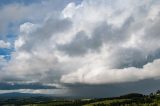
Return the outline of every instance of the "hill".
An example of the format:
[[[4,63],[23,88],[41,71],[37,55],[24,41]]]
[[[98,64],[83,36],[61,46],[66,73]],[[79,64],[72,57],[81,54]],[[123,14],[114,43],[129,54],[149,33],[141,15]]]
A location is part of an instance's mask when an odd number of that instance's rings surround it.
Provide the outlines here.
[[[145,95],[137,93],[132,93],[124,95],[118,97],[104,98],[86,99],[73,99],[57,98],[52,96],[39,94],[34,94],[16,93],[16,92],[14,93],[0,94],[0,106],[4,106],[2,105],[8,106],[12,105],[13,106],[24,106],[22,105],[29,106],[159,106],[160,104],[160,97],[157,93],[153,93],[150,95]]]

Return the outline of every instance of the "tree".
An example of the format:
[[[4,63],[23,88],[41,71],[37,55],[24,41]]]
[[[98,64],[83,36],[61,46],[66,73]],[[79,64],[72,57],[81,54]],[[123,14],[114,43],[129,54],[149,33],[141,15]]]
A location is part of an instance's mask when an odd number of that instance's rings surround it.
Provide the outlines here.
[[[156,94],[159,95],[160,95],[160,90],[157,90]]]

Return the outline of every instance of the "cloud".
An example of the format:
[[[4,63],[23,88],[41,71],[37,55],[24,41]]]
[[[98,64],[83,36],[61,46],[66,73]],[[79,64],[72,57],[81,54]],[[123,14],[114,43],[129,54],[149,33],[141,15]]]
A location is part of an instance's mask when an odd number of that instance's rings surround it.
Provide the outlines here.
[[[121,69],[108,69],[106,68],[101,66],[101,67],[98,66],[93,68],[93,70],[90,66],[90,68],[86,67],[83,68],[78,70],[77,72],[66,75],[63,76],[61,80],[62,82],[67,83],[78,83],[95,84],[100,84],[111,83],[115,83],[130,82],[135,81],[152,78],[157,78],[157,80],[160,75],[159,74],[159,68],[160,60],[156,60],[152,63],[149,63],[143,66],[143,68],[138,68],[132,67]],[[88,72],[88,69],[90,69],[90,72]]]
[[[0,69],[7,64],[7,62],[4,58],[4,56],[0,55]]]
[[[19,30],[19,25],[27,21],[37,22],[41,22],[43,20],[51,14],[56,14],[60,12],[69,1],[70,3],[70,0],[68,1],[58,0],[50,1],[52,0],[44,1],[30,1],[30,0],[26,2],[27,1],[19,0],[21,1],[17,0],[19,1],[9,1],[1,7],[0,12],[1,15],[0,20],[1,25],[0,26],[0,34],[1,34],[0,38],[2,39],[6,39],[6,36],[9,35],[17,35]],[[61,6],[56,6],[59,4],[61,4]],[[37,10],[41,11],[42,12],[37,12]],[[3,5],[3,0],[2,3]],[[55,11],[52,11],[53,10]]]
[[[0,83],[0,90],[11,90],[24,89],[36,89],[34,90],[39,89],[60,89],[54,86],[45,85],[38,83]]]
[[[69,84],[65,85],[69,88],[68,90],[69,94],[73,97],[77,96],[87,98],[85,97],[92,98],[96,98],[94,97],[100,98],[113,97],[127,94],[133,92],[135,92],[148,95],[149,94],[152,92],[156,92],[158,88],[159,90],[160,84],[160,80],[158,79],[147,79],[143,80],[130,82],[119,83],[103,84],[78,84],[80,83],[74,84]]]
[[[8,48],[12,45],[8,42],[6,42],[2,40],[0,40],[0,48]]]
[[[60,97],[65,97],[64,94],[67,95],[67,90],[65,89],[35,89],[37,90],[33,89],[20,89],[16,90],[0,90],[0,94],[3,94],[1,95],[2,97],[6,94],[10,94],[11,95],[16,94],[17,95],[18,93],[22,93],[35,94],[39,94],[37,95],[41,94],[43,94],[47,95],[45,94],[49,95],[57,97],[57,96]]]
[[[115,3],[108,0],[96,1],[90,0],[86,0],[78,4],[72,2],[63,4],[65,5],[59,8],[51,5],[55,3],[50,1],[36,4],[26,5],[8,5],[1,10],[6,11],[4,14],[9,14],[9,10],[15,11],[19,11],[14,17],[10,17],[13,21],[18,20],[25,20],[26,17],[30,17],[26,21],[18,25],[19,31],[16,39],[14,42],[14,47],[15,51],[11,53],[11,60],[7,62],[7,65],[1,67],[0,76],[0,80],[6,82],[13,82],[20,81],[24,82],[30,81],[44,83],[58,83],[62,84],[67,83],[76,84],[74,83],[91,84],[104,84],[128,82],[137,81],[151,78],[156,79],[158,78],[160,74],[158,70],[160,62],[159,47],[159,13],[159,1],[148,0],[147,2],[135,0],[136,1],[125,1],[117,0]],[[37,10],[41,13],[36,14]],[[8,21],[3,24],[6,25]]]
[[[96,2],[86,1],[81,4],[81,6],[74,7],[74,5],[69,5],[66,10],[70,11],[71,6],[75,8],[77,12],[73,11],[72,17],[69,15],[71,18],[75,18],[78,13],[82,15],[89,10],[87,16],[84,15],[81,19],[81,24],[86,24],[84,25],[83,34],[78,32],[71,42],[61,45],[60,46],[60,50],[64,51],[67,54],[72,56],[73,55],[83,56],[84,60],[80,58],[80,61],[85,61],[87,65],[84,65],[71,73],[62,76],[61,81],[65,83],[83,83],[94,84],[115,83],[135,81],[141,80],[149,78],[157,78],[159,75],[158,69],[159,61],[159,44],[156,44],[159,42],[159,38],[157,38],[159,34],[157,29],[159,28],[158,24],[159,20],[158,15],[159,9],[157,9],[157,5],[155,2],[151,5],[152,1],[148,1],[148,4],[141,2],[131,2],[134,4],[130,8],[126,7],[130,5],[131,1],[125,3],[124,5],[119,1],[113,4],[112,2],[107,8],[107,2]],[[112,11],[110,15],[105,15],[103,9],[108,9],[108,8]],[[88,28],[84,27],[87,26],[91,24],[93,29]],[[155,15],[151,18],[150,16],[154,10]],[[118,9],[113,7],[119,4]],[[92,23],[88,24],[88,22],[92,22],[94,20],[95,25]],[[93,17],[89,20],[85,21],[89,17]],[[99,17],[94,19],[94,15],[95,16],[101,16]],[[78,9],[80,9],[82,13],[79,13]],[[86,11],[82,12],[85,7]],[[92,15],[92,10],[95,11]],[[143,15],[140,15],[142,12],[143,9]],[[147,6],[146,9],[142,7]],[[103,7],[105,3],[106,7]],[[144,19],[142,22],[141,18]],[[150,24],[150,26],[147,25]]]
[[[51,17],[40,24],[33,24],[28,22],[21,25],[20,28],[20,33],[19,37],[15,42],[15,52],[12,53],[12,58],[9,62],[7,67],[3,67],[2,71],[0,72],[4,73],[2,74],[7,76],[1,77],[2,81],[14,81],[19,80],[21,81],[28,80],[40,82],[48,82],[46,83],[53,82],[51,83],[56,82],[57,78],[59,78],[60,77],[61,69],[59,61],[56,55],[57,54],[54,49],[54,44],[52,38],[55,35],[64,31],[71,27],[71,22],[67,19],[61,19],[57,16],[58,18],[51,16],[53,17]],[[12,74],[10,73],[14,73],[14,77]]]
[[[88,34],[84,31],[81,31],[77,32],[75,36],[70,43],[59,45],[59,49],[65,52],[70,55],[77,55],[86,54],[86,52],[90,50],[92,51],[96,51],[103,45],[101,44],[114,45],[118,45],[119,43],[124,41],[128,36],[125,34],[128,33],[124,30],[128,30],[128,27],[133,20],[133,19],[129,17],[122,27],[123,28],[116,29],[112,28],[112,25],[109,25],[105,22],[99,22],[96,27],[95,27],[91,33],[91,35],[86,35]],[[92,37],[89,37],[90,36]]]

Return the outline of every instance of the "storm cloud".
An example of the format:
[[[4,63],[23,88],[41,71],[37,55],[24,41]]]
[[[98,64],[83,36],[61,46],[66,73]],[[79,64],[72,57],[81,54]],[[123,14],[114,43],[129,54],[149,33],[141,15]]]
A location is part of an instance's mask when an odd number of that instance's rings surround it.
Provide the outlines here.
[[[22,83],[27,89],[26,82],[34,82],[44,84],[58,84],[66,87],[68,93],[72,87],[74,90],[74,85],[85,86],[89,89],[95,86],[104,88],[109,85],[116,84],[116,87],[131,83],[136,83],[138,81],[142,82],[146,80],[153,79],[151,81],[158,80],[160,73],[159,68],[160,70],[160,18],[159,20],[160,12],[160,1],[156,0],[138,1],[140,0],[118,0],[114,1],[108,0],[95,1],[91,0],[84,0],[80,2],[76,1],[72,1],[64,2],[63,0],[57,1],[46,1],[35,2],[26,5],[19,3],[15,3],[6,5],[1,8],[0,13],[4,16],[0,18],[1,25],[0,26],[0,31],[1,37],[0,44],[0,48],[10,49],[12,46],[13,50],[10,54],[10,59],[6,60],[3,53],[0,57],[0,82],[24,82]],[[7,37],[8,32],[17,36],[13,39]],[[75,92],[81,92],[81,90],[77,90],[75,86]]]

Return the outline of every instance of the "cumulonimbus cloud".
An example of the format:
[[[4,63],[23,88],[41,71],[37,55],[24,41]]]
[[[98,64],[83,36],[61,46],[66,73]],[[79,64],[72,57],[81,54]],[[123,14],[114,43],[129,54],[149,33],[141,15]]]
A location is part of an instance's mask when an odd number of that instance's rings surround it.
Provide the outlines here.
[[[145,1],[140,1],[136,0],[134,1],[128,0],[117,0],[116,2],[112,2],[109,0],[96,1],[90,0],[84,0],[80,4],[70,3],[61,10],[46,14],[42,16],[42,21],[32,21],[21,24],[19,34],[15,42],[15,52],[12,53],[12,58],[5,66],[1,68],[0,75],[0,79],[3,81],[32,81],[44,83],[74,83],[97,84],[116,83],[132,81],[136,81],[149,78],[158,78],[160,74],[159,70],[160,46],[159,42],[160,40],[159,20],[160,12],[159,6],[160,2],[151,0]],[[35,9],[39,9],[38,5]]]

